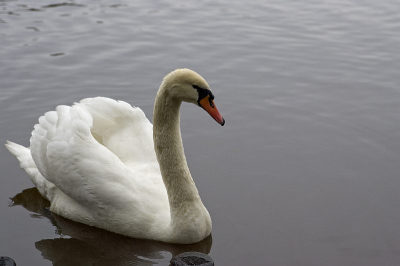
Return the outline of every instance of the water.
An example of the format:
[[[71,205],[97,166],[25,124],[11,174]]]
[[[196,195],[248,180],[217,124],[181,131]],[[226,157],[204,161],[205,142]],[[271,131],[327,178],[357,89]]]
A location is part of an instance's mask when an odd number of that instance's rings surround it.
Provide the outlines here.
[[[15,159],[4,148],[0,148],[1,185],[0,190],[0,254],[14,258],[19,265],[167,265],[171,257],[181,252],[192,250],[210,254],[218,265],[398,265],[400,261],[400,141],[400,77],[398,73],[400,66],[400,2],[392,0],[384,1],[262,1],[119,1],[111,3],[106,1],[13,1],[1,0],[0,8],[0,143],[8,139],[28,146],[30,133],[39,116],[60,104],[70,104],[83,98],[101,95],[123,100],[141,107],[151,120],[154,96],[163,76],[177,67],[188,67],[198,72],[207,79],[216,97],[216,104],[228,123],[222,128],[199,108],[186,104],[182,108],[182,133],[188,163],[203,200],[213,219],[212,238],[192,246],[178,246],[126,238],[71,222],[48,212],[46,206]]]

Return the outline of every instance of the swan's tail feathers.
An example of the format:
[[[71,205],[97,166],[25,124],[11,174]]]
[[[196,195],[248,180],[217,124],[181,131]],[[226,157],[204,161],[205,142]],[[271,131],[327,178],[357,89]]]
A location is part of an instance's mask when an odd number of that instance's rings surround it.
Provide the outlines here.
[[[20,163],[20,167],[25,170],[25,171],[29,176],[31,180],[35,185],[42,196],[51,201],[53,197],[55,187],[54,184],[45,179],[39,171],[31,156],[30,149],[9,141],[5,145],[8,150],[17,158]]]

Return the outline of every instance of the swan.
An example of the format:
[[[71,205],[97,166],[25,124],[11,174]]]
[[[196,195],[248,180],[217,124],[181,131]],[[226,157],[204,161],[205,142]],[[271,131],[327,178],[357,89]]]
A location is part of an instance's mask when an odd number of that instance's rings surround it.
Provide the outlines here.
[[[214,96],[207,82],[197,73],[188,69],[177,69],[164,77],[156,95],[153,114],[153,126],[149,121],[141,109],[124,102],[102,97],[87,98],[70,106],[61,105],[41,116],[31,135],[29,149],[9,141],[4,145],[19,160],[21,168],[25,170],[43,197],[50,201],[50,211],[68,219],[134,238],[150,239],[164,242],[186,244],[199,242],[210,235],[212,227],[210,215],[202,202],[189,170],[184,152],[180,130],[180,116],[179,112],[182,101],[198,105],[210,114],[219,124],[224,125],[225,121],[214,104]]]

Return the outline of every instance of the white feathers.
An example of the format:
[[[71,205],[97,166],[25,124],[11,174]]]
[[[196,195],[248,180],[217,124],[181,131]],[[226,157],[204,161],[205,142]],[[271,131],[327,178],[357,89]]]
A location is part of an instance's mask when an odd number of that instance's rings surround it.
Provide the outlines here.
[[[53,198],[55,188],[54,184],[45,179],[39,171],[36,165],[32,159],[31,153],[29,149],[13,142],[8,141],[5,145],[8,150],[15,156],[16,156],[20,163],[20,167],[24,169],[27,173],[32,181],[36,186],[42,196],[51,201]]]
[[[157,239],[157,235],[165,235],[170,221],[170,212],[167,193],[161,177],[155,154],[152,136],[152,126],[140,108],[134,108],[125,102],[99,97],[84,100],[71,106],[58,106],[55,111],[48,112],[39,118],[39,123],[35,125],[32,133],[30,150],[17,144],[9,142],[5,146],[20,160],[20,165],[29,175],[41,194],[51,201],[51,211],[72,220],[92,225],[122,234],[143,238]],[[164,223],[150,228],[155,216]]]

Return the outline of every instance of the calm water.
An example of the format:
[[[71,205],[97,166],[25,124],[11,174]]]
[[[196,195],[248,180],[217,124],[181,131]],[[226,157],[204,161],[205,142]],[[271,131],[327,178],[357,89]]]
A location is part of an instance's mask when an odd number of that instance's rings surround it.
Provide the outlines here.
[[[123,100],[141,107],[151,120],[154,96],[163,76],[175,68],[186,67],[193,69],[205,77],[214,91],[217,105],[227,122],[225,127],[221,127],[199,108],[187,104],[182,107],[182,134],[189,165],[203,200],[213,219],[213,237],[195,245],[181,246],[130,239],[71,222],[51,214],[24,172],[19,169],[17,161],[1,146],[0,151],[1,184],[0,189],[0,255],[11,256],[21,265],[167,265],[171,257],[181,252],[192,250],[209,253],[218,265],[400,265],[400,259],[400,17],[400,2],[396,0],[378,1],[335,0],[277,1],[113,1],[16,1],[0,0],[0,143],[8,139],[28,146],[31,131],[39,116],[60,104],[70,104],[85,97],[101,95]]]

